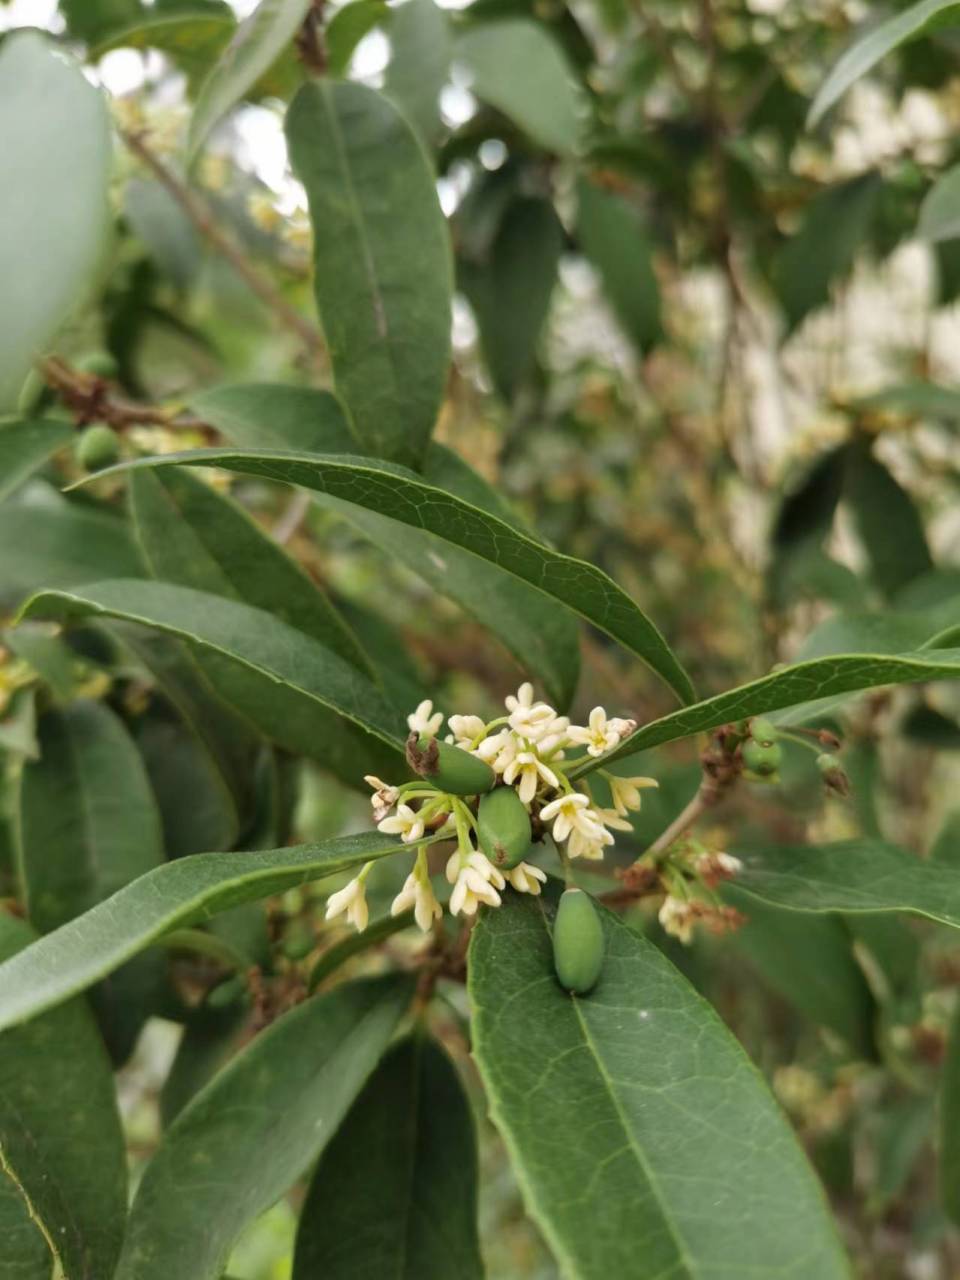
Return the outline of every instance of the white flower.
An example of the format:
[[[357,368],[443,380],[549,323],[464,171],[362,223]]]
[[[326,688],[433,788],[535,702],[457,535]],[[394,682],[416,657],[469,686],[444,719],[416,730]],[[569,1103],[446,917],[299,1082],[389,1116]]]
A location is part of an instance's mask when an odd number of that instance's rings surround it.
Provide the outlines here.
[[[482,740],[476,750],[476,754],[487,762],[496,772],[501,774],[515,758],[519,749],[518,740],[510,730],[505,729]]]
[[[596,706],[590,713],[588,727],[570,726],[566,734],[572,743],[586,745],[590,756],[598,757],[611,750],[619,744],[621,736],[619,726],[626,722],[618,721],[608,721],[606,711],[600,706]]]
[[[656,779],[641,776],[627,777],[620,777],[609,775],[608,780],[615,809],[621,816],[625,816],[628,811],[638,811],[641,807],[641,789],[659,786]]]
[[[473,743],[484,732],[485,722],[477,715],[450,715],[448,719],[448,725],[453,735],[454,744],[464,749],[469,749]]]
[[[608,723],[608,728],[616,732],[621,740],[631,735],[637,728],[637,724],[636,720],[619,718],[614,717]]]
[[[387,834],[400,834],[403,843],[412,843],[424,836],[424,824],[422,818],[409,805],[402,803],[398,805],[396,815],[382,819],[377,825],[380,831]]]
[[[547,876],[540,868],[525,862],[521,862],[506,872],[506,879],[517,892],[538,896],[541,891],[541,884],[546,882]]]
[[[438,732],[442,724],[443,718],[442,712],[433,713],[433,704],[431,700],[424,700],[418,706],[414,712],[407,717],[407,723],[411,732],[415,732],[422,735],[435,736]]]
[[[459,914],[474,915],[481,903],[499,907],[501,899],[497,890],[506,887],[504,877],[482,853],[476,850],[465,857],[457,850],[448,861],[446,870],[447,878],[454,885],[449,904],[451,914],[455,916]]]
[[[578,830],[586,837],[597,839],[601,836],[602,828],[601,823],[590,807],[589,797],[578,792],[559,796],[540,809],[540,818],[545,823],[553,820],[552,837],[559,842],[565,840],[573,830]]]
[[[527,681],[520,688],[516,696],[510,695],[505,700],[505,704],[510,714],[508,720],[510,727],[522,737],[530,741],[537,741],[551,731],[557,719],[557,711],[546,703],[533,701],[533,686]]]
[[[369,917],[368,907],[366,902],[363,875],[358,875],[341,890],[331,895],[327,901],[325,918],[329,920],[344,913],[349,923],[353,924],[357,931],[361,932],[366,928]]]
[[[374,789],[374,793],[371,797],[371,805],[373,809],[374,820],[378,822],[385,818],[400,796],[398,788],[384,782],[374,775],[365,775],[364,781]]]
[[[582,858],[590,860],[598,860],[603,858],[604,846],[614,845],[614,838],[611,833],[601,826],[599,836],[591,836],[578,829],[574,829],[570,834],[567,846],[568,855],[572,858]]]
[[[600,820],[606,827],[616,830],[631,832],[633,829],[632,824],[618,813],[616,809],[596,809],[596,813]]]
[[[404,883],[403,887],[391,905],[391,915],[396,916],[413,906],[416,923],[423,932],[429,932],[434,919],[442,916],[442,909],[436,898],[428,875],[419,861]]]
[[[682,943],[687,944],[691,943],[696,913],[690,903],[668,894],[660,908],[658,915],[659,922],[667,934],[677,937]]]
[[[520,751],[516,755],[503,772],[503,781],[511,786],[519,776],[518,795],[525,804],[530,804],[534,798],[541,779],[554,789],[559,787],[558,778],[551,769],[531,751]]]

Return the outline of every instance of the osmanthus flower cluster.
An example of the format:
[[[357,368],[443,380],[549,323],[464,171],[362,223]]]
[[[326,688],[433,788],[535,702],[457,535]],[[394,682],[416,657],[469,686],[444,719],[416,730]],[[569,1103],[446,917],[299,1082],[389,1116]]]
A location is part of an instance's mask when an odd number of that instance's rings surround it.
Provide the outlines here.
[[[446,879],[451,887],[448,906],[451,915],[474,915],[481,904],[498,907],[508,886],[519,893],[539,894],[546,873],[526,859],[534,837],[549,831],[564,858],[598,860],[614,842],[614,830],[631,830],[628,814],[640,808],[642,789],[658,785],[653,778],[622,778],[600,769],[611,793],[610,808],[598,805],[585,779],[575,783],[567,776],[574,764],[608,754],[637,727],[633,720],[610,717],[602,707],[593,708],[586,725],[576,725],[545,702],[536,700],[531,683],[505,699],[505,714],[488,721],[477,715],[450,715],[442,740],[443,715],[424,700],[408,718],[407,757],[417,777],[397,786],[368,775],[374,819],[381,832],[399,836],[403,843],[420,845],[413,868],[391,907],[395,915],[412,908],[419,927],[426,932],[443,913],[430,876],[425,843],[452,838],[457,843],[446,864]],[[327,919],[343,914],[359,930],[367,924],[365,885],[372,861],[347,886],[327,900]]]

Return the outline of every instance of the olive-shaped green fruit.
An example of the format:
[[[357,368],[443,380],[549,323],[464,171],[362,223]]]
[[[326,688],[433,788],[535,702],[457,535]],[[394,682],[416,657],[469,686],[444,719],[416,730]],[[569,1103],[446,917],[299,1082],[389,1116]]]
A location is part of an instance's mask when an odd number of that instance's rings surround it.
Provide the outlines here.
[[[473,795],[488,792],[497,780],[493,769],[479,758],[456,746],[426,735],[411,734],[407,739],[406,752],[407,760],[414,772],[442,791],[456,795]]]
[[[782,757],[782,749],[778,743],[766,745],[751,738],[742,745],[741,752],[743,763],[750,772],[762,777],[769,777],[775,775],[779,769]]]
[[[756,742],[766,747],[772,746],[776,742],[778,735],[775,726],[767,719],[760,717],[753,717],[750,723],[750,737]]]
[[[76,457],[79,464],[87,471],[97,471],[113,464],[119,458],[119,443],[116,434],[103,423],[91,425],[83,430],[76,443]]]
[[[502,869],[510,869],[522,861],[529,851],[531,843],[531,826],[529,813],[512,786],[500,786],[482,796],[478,809],[478,838],[482,850],[494,865]]]
[[[116,359],[107,351],[98,350],[87,353],[76,360],[75,367],[81,372],[98,377],[110,379],[118,377],[119,367]]]
[[[605,944],[602,923],[590,896],[578,888],[570,888],[561,895],[553,927],[553,949],[555,972],[560,983],[566,990],[579,994],[587,994],[596,984],[602,971]]]

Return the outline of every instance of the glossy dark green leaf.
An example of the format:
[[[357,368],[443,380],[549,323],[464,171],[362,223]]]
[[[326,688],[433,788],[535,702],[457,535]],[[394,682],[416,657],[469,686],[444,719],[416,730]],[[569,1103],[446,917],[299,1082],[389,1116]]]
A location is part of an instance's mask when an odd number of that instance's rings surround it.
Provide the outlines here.
[[[353,55],[361,40],[388,16],[389,10],[384,0],[351,0],[334,14],[325,30],[325,42],[327,54],[327,69],[329,74],[335,76],[345,75]]]
[[[447,13],[432,0],[406,0],[389,10],[389,30],[391,57],[384,76],[384,92],[398,105],[426,142],[433,142],[442,126],[439,103],[440,94],[449,77],[452,51],[452,41]]]
[[[469,974],[473,1007],[474,1053],[489,1096],[493,1119],[504,1136],[527,1203],[557,1257],[562,1273],[588,1280],[632,1275],[706,1278],[740,1275],[779,1277],[792,1270],[823,1280],[849,1275],[823,1196],[787,1124],[755,1069],[710,1006],[696,994],[659,951],[606,911],[602,913],[607,951],[598,986],[586,998],[566,994],[554,977],[550,931],[552,907],[546,900],[509,896],[500,910],[483,913],[472,939]]]
[[[542,24],[523,18],[509,18],[469,27],[456,44],[456,55],[470,73],[472,90],[478,98],[501,111],[543,147],[563,155],[574,151],[581,126],[582,95],[562,50]]]
[[[960,678],[960,649],[930,649],[908,653],[841,653],[812,659],[784,667],[756,680],[672,713],[643,726],[602,762],[589,761],[574,769],[572,776],[582,776],[612,759],[718,727],[728,722],[754,715],[763,715],[785,708],[819,702],[837,695],[888,685],[929,680],[950,680]]]
[[[104,251],[110,222],[108,197],[111,151],[109,116],[102,94],[90,84],[67,53],[33,30],[7,35],[0,50],[0,132],[5,140],[0,157],[0,190],[31,193],[29,199],[5,199],[0,214],[0,276],[3,280],[4,303],[0,323],[0,412],[11,410],[37,351],[53,336],[90,287]]]
[[[916,578],[933,568],[933,564],[921,516],[912,498],[868,447],[862,446],[847,451],[844,480],[844,497],[851,511],[870,566],[872,579],[887,597],[893,596]]]
[[[469,301],[477,321],[483,353],[497,392],[510,403],[533,373],[541,332],[546,322],[564,242],[564,231],[551,201],[537,195],[515,199],[505,211],[487,256],[482,260],[460,259],[457,282]]]
[[[371,509],[325,496],[316,499],[348,520],[375,543],[420,576],[439,593],[454,601],[498,637],[528,673],[542,681],[549,696],[562,708],[569,706],[578,680],[579,648],[576,622],[567,611],[528,584],[431,533],[397,523]],[[219,388],[194,398],[193,407],[239,445],[248,448],[291,448],[323,453],[352,451],[349,432],[337,402],[327,393],[269,384]],[[497,492],[447,448],[431,442],[423,464],[424,479],[512,524],[517,521]]]
[[[188,142],[188,156],[195,156],[217,122],[241,100],[278,58],[294,37],[310,6],[310,0],[261,0],[253,12],[242,22],[201,87],[191,120]]]
[[[136,742],[143,759],[161,817],[164,847],[168,856],[174,858],[205,851],[226,849],[235,845],[239,832],[239,815],[234,798],[215,760],[199,738],[173,718],[153,714],[141,718],[136,728]]]
[[[281,744],[310,755],[322,746],[322,760],[351,778],[350,758],[359,741],[370,741],[371,758],[397,766],[401,752],[402,718],[376,686],[326,648],[260,609],[168,583],[116,581],[99,583],[73,592],[41,592],[27,604],[23,616],[63,619],[114,618],[147,626],[183,639],[202,656],[206,669],[216,666],[218,690],[231,692],[231,701],[265,733]],[[340,743],[316,743],[317,709],[332,711],[347,721]],[[342,759],[336,760],[327,747],[340,746]],[[353,774],[364,765],[353,755]],[[351,724],[363,733],[359,740],[350,732]]]
[[[0,500],[4,499],[24,482],[70,439],[74,433],[70,424],[52,419],[19,421],[0,425]]]
[[[226,1008],[217,1009],[205,1005],[192,1013],[184,1028],[171,1068],[164,1082],[160,1097],[161,1116],[165,1130],[190,1101],[240,1049],[250,1036],[248,1003],[241,998]]]
[[[802,912],[882,913],[908,912],[960,928],[960,885],[954,868],[941,862],[926,861],[879,840],[860,839],[819,846],[775,847],[744,855],[744,869],[737,879],[737,885],[745,894],[776,906]]]
[[[303,486],[434,534],[530,584],[619,641],[656,671],[685,701],[693,696],[689,679],[653,623],[615,582],[593,565],[556,552],[511,525],[402,468],[357,457],[286,452],[215,449],[142,460],[130,466],[181,464],[193,465],[212,464],[245,473]]]
[[[315,292],[338,391],[361,450],[414,466],[421,462],[444,395],[450,352],[452,273],[448,235],[431,168],[419,141],[398,108],[377,92],[358,83],[315,81],[301,88],[287,111],[286,129],[292,165],[306,189],[314,232]]]
[[[139,472],[131,478],[130,495],[137,536],[148,568],[155,578],[246,603],[273,614],[282,621],[313,638],[367,675],[374,675],[355,637],[326,597],[299,566],[236,503],[187,471],[174,469],[161,472]]]
[[[0,1256],[0,1280],[49,1280],[52,1266],[52,1256],[41,1230],[31,1217],[27,1204],[10,1178],[0,1170],[0,1238],[3,1242],[3,1252]]]
[[[874,26],[848,48],[830,71],[817,93],[810,110],[808,122],[812,128],[823,116],[853,84],[896,48],[927,33],[931,28],[960,23],[960,7],[955,0],[922,0],[905,10]]]
[[[85,1004],[77,999],[23,1027],[5,1030],[0,1040],[0,1147],[3,1169],[15,1182],[57,1260],[63,1276],[73,1280],[100,1280],[111,1275],[122,1241],[126,1208],[126,1159],[111,1070],[96,1028]],[[32,932],[24,922],[0,912],[0,960],[15,966],[31,954]],[[46,1272],[11,1273],[18,1280],[41,1280],[50,1274],[49,1256]],[[6,1235],[0,1247],[0,1273],[6,1279]]]
[[[165,863],[85,914],[38,941],[0,968],[0,1029],[22,1022],[85,989],[168,932],[197,924],[233,908],[324,877],[340,874],[360,864],[412,848],[375,832],[335,839],[320,845],[304,845],[262,852],[200,854]]]
[[[661,332],[659,287],[652,266],[652,246],[638,212],[621,196],[582,179],[578,187],[577,231],[580,247],[599,273],[604,292],[623,330],[641,352],[646,351],[659,337]]]
[[[343,986],[299,1005],[258,1036],[177,1117],[145,1171],[134,1202],[115,1280],[220,1280],[233,1244],[244,1227],[271,1206],[322,1151],[378,1062],[409,1005],[414,985],[410,976],[396,974]]]
[[[800,227],[782,249],[775,263],[774,286],[786,318],[788,333],[793,331],[807,315],[828,302],[832,285],[848,273],[863,242],[875,211],[882,184],[878,174],[869,172],[825,190],[806,207]]]
[[[294,1258],[293,1280],[377,1280],[388,1275],[400,1280],[479,1280],[483,1275],[477,1230],[477,1157],[473,1118],[455,1067],[439,1045],[421,1033],[397,1043],[372,1076],[321,1157],[301,1213]]]

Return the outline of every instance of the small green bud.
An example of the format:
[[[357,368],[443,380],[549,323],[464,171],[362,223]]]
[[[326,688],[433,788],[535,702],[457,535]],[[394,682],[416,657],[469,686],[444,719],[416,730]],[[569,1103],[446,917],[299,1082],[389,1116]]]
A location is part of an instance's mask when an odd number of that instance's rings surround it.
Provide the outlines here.
[[[580,889],[570,888],[561,895],[553,927],[553,951],[555,972],[560,983],[567,991],[585,995],[597,984],[603,965],[605,942],[602,923],[590,896]]]
[[[240,974],[234,974],[221,982],[209,992],[206,998],[206,1004],[213,1009],[224,1009],[233,1005],[244,999],[247,993],[246,983]]]
[[[85,354],[76,360],[75,366],[78,371],[94,376],[109,379],[117,378],[119,370],[118,362],[108,351],[97,350]]]
[[[825,753],[818,756],[816,762],[827,788],[845,797],[850,794],[850,782],[843,768],[840,758],[834,754]]]
[[[75,454],[78,463],[88,472],[98,471],[113,464],[119,458],[119,444],[117,436],[112,429],[101,423],[89,426],[81,433],[76,443]]]
[[[782,755],[782,748],[776,743],[765,745],[751,738],[742,745],[741,752],[743,763],[747,770],[760,777],[771,777],[777,774],[781,763]]]
[[[529,851],[531,843],[531,824],[529,814],[513,786],[500,786],[482,796],[478,809],[478,838],[482,850],[494,865],[501,869],[511,869],[524,859]]]
[[[479,758],[456,746],[426,735],[411,733],[407,740],[406,751],[407,760],[414,772],[442,791],[455,795],[473,795],[488,792],[497,780],[493,769]]]
[[[778,735],[775,726],[767,719],[760,717],[754,717],[750,722],[750,737],[756,742],[766,747],[770,747],[776,742]]]

